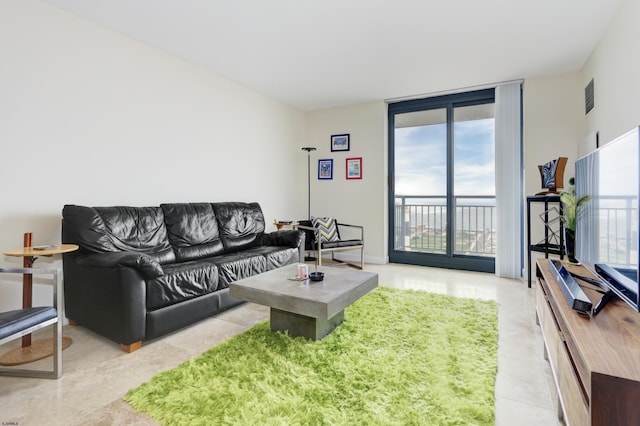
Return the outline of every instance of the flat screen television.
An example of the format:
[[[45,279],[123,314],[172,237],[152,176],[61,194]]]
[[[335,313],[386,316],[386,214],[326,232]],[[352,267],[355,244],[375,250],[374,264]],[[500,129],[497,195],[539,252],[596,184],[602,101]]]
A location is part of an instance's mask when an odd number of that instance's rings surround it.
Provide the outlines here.
[[[576,229],[576,258],[606,283],[613,292],[636,310],[640,312],[640,299],[638,267],[639,243],[639,225],[638,204],[640,188],[639,174],[640,162],[640,127],[635,129],[615,139],[577,160],[575,164],[575,187],[577,196],[590,195],[591,199],[578,214]]]

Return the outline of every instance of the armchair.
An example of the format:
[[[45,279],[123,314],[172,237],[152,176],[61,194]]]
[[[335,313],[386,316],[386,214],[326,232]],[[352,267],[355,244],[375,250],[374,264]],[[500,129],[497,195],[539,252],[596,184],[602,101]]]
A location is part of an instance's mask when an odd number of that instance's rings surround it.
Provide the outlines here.
[[[59,379],[62,373],[62,269],[0,268],[0,274],[18,274],[51,275],[53,279],[53,306],[37,307],[19,309],[6,312],[0,312],[0,345],[20,338],[42,328],[53,325],[53,365],[52,370],[44,370],[9,368],[4,367],[0,368],[0,376],[13,376],[39,378],[50,378]]]
[[[363,269],[364,265],[364,230],[363,226],[340,223],[334,218],[328,217],[312,217],[312,220],[302,220],[298,222],[297,228],[305,232],[305,250],[317,252],[316,265],[321,266],[323,253],[327,252],[331,252],[331,259],[335,260],[335,251],[360,250],[360,260],[359,265],[352,265]],[[352,236],[355,238],[347,238],[343,239],[341,236],[341,229],[345,236]]]

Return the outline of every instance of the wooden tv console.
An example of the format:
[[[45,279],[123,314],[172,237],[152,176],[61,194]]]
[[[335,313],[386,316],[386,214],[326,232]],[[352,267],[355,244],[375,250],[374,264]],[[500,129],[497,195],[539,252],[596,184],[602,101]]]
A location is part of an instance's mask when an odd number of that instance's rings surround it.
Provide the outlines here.
[[[590,318],[580,315],[570,307],[549,268],[549,259],[538,259],[536,270],[536,319],[542,330],[545,349],[545,357],[550,363],[559,396],[559,417],[563,417],[567,425],[640,425],[640,314],[618,298],[612,298],[597,315]],[[588,284],[578,281],[589,298],[596,302],[602,295],[590,289]],[[566,265],[569,270],[583,276],[592,276],[583,266]]]

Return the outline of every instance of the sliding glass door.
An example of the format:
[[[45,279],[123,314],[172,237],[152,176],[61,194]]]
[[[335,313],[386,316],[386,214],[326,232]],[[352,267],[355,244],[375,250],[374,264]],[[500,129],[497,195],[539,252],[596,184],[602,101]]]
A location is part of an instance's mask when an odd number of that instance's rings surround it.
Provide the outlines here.
[[[390,236],[389,258],[393,262],[492,272],[495,267],[495,219],[494,100],[493,89],[464,94],[389,104]]]

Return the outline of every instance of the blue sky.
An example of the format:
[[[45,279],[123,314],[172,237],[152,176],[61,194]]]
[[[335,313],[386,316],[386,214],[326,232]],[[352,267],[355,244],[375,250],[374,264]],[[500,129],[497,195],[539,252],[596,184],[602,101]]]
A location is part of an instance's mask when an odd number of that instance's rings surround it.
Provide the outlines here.
[[[434,125],[400,128],[395,130],[395,195],[446,195],[446,124],[436,124]],[[494,128],[494,119],[455,122],[454,133],[455,138],[454,159],[455,178],[455,195],[495,195]]]

